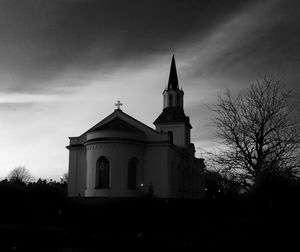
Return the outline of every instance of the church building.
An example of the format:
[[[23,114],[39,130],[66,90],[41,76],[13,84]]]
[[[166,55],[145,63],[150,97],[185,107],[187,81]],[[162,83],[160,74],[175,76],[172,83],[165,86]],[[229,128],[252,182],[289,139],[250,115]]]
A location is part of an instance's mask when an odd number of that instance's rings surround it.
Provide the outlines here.
[[[78,137],[70,137],[70,144],[66,147],[69,151],[68,194],[71,197],[138,197],[149,195],[160,198],[181,198],[200,199],[204,197],[203,175],[205,166],[204,159],[195,157],[195,148],[191,140],[191,125],[189,117],[185,115],[183,98],[184,92],[179,87],[175,59],[173,54],[169,76],[168,85],[163,94],[163,110],[154,122],[155,130],[120,110],[121,102],[116,103],[117,109],[97,124]]]

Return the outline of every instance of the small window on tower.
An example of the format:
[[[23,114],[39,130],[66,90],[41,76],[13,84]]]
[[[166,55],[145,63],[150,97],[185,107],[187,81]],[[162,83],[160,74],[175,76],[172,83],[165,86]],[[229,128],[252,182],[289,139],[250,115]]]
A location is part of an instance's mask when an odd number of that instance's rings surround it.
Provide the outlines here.
[[[180,94],[178,92],[177,97],[177,107],[180,107]]]
[[[173,105],[173,95],[169,95],[169,107],[172,107]]]

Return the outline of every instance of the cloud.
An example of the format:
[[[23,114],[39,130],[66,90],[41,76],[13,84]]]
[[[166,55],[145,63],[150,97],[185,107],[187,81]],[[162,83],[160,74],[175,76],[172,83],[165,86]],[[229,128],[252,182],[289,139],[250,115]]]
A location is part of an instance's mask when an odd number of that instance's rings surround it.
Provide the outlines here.
[[[206,78],[211,77],[230,80],[234,79],[238,81],[249,78],[245,85],[249,85],[250,80],[256,79],[266,73],[271,73],[288,77],[291,86],[296,87],[296,83],[299,78],[300,53],[298,47],[300,43],[300,36],[299,32],[300,27],[299,16],[300,2],[295,0],[287,1],[280,1],[264,1],[256,3],[232,16],[230,20],[217,28],[211,36],[207,37],[206,41],[199,45],[200,51],[197,58],[193,63],[193,70],[192,75],[196,78]]]
[[[0,51],[2,56],[0,62],[2,81],[0,87],[0,91],[11,92],[48,92],[63,84],[54,82],[51,80],[59,78],[67,72],[77,73],[78,77],[95,71],[110,72],[131,62],[136,66],[144,64],[156,55],[163,53],[171,53],[185,44],[190,42],[194,36],[205,36],[217,26],[252,1],[240,1],[234,0],[228,1],[188,0],[190,1],[158,0],[149,1],[143,0],[101,0],[86,0],[82,1],[60,0],[45,1],[39,0],[5,0],[0,2],[0,14],[1,18],[0,31],[2,35],[0,42]],[[64,83],[64,86],[71,86],[75,83]]]
[[[0,103],[0,111],[11,112],[22,110],[26,110],[31,107],[35,105],[35,103],[23,102],[8,102],[4,103]]]

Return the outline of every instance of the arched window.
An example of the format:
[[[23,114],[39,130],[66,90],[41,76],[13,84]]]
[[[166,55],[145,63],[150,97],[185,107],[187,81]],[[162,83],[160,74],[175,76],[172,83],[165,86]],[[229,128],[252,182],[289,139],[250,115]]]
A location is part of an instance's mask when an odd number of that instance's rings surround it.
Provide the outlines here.
[[[138,162],[137,158],[131,158],[128,163],[128,189],[136,189],[137,187],[137,172]]]
[[[110,167],[109,160],[105,157],[101,156],[97,161],[96,166],[96,188],[109,188],[110,186]]]

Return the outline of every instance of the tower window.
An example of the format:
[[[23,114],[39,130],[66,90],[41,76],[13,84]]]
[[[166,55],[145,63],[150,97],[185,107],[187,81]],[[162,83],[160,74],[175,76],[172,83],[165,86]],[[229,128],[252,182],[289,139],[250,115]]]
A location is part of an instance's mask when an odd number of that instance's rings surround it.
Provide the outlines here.
[[[100,188],[102,189],[109,188],[110,186],[110,166],[109,161],[106,157],[102,156],[97,160],[96,167],[96,188]]]
[[[173,96],[171,93],[169,96],[169,107],[172,107],[173,105]]]
[[[180,107],[180,95],[181,94],[177,93],[177,107]]]

